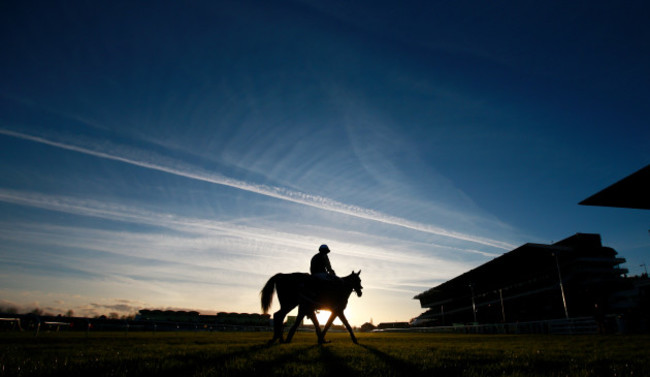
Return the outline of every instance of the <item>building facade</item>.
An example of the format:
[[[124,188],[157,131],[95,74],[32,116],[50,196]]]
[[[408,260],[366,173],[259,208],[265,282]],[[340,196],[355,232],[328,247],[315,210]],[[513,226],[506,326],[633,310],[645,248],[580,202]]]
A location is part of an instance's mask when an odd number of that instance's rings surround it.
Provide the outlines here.
[[[474,269],[415,296],[420,302],[422,307],[428,310],[413,320],[413,326],[446,326],[456,324],[478,324],[511,323],[592,316],[598,319],[608,314],[616,312],[621,305],[619,292],[626,289],[628,282],[624,277],[628,271],[618,266],[626,261],[618,256],[614,249],[602,245],[600,235],[578,233],[566,239],[549,245],[528,243]]]

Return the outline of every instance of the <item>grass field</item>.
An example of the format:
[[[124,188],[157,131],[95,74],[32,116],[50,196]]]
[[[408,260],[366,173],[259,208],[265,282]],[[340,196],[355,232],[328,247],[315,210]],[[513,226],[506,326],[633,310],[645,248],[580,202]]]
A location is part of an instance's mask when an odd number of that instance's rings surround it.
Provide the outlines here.
[[[298,333],[293,344],[266,346],[270,333],[235,332],[195,333],[90,333],[63,333],[43,333],[36,337],[31,333],[0,333],[0,376],[263,376],[341,376],[351,375],[381,377],[387,376],[650,376],[650,336],[458,335],[399,333],[359,333],[359,345],[352,344],[348,334],[338,333],[327,335],[333,343],[318,346],[312,333]]]

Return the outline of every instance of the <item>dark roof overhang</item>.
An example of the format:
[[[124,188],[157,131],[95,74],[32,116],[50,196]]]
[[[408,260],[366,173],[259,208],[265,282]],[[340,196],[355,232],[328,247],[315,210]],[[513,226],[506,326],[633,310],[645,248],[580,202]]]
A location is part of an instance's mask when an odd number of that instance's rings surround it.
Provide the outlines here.
[[[650,209],[650,164],[606,188],[584,200],[578,204],[582,205],[614,207],[641,209]]]

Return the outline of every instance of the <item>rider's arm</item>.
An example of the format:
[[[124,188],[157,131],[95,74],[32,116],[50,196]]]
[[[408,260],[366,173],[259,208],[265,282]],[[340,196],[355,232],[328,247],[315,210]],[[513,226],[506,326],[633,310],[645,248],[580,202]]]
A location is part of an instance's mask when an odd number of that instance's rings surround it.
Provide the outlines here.
[[[328,257],[325,254],[324,262],[325,260],[325,267],[327,272],[332,275],[336,275],[333,269],[332,268]]]

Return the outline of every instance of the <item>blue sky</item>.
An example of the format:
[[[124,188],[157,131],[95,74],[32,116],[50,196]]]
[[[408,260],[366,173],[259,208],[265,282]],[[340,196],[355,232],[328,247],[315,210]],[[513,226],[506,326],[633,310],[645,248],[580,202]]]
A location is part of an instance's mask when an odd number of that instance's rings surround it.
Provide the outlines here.
[[[55,314],[72,309],[77,314],[133,313],[142,308],[189,309],[205,312],[259,312],[259,289],[276,272],[308,271],[309,260],[322,242],[330,245],[332,265],[340,276],[361,269],[365,296],[351,298],[347,317],[354,323],[409,320],[423,311],[412,296],[528,242],[551,243],[578,232],[601,233],[604,244],[617,250],[632,274],[642,273],[650,244],[648,211],[578,206],[579,201],[650,163],[650,80],[649,7],[643,2],[598,2],[594,3],[358,2],[275,1],[156,2],[152,4],[76,2],[37,4],[12,0],[1,5],[0,122],[0,306],[29,310],[37,306]]]

